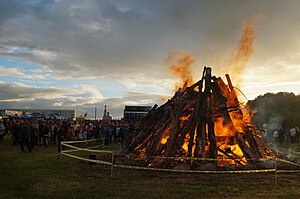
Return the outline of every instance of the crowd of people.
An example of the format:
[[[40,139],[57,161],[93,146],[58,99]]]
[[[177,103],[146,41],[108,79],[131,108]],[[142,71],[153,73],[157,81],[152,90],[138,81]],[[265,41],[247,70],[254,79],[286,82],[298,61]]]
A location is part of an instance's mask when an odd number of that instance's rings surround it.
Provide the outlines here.
[[[287,143],[291,143],[291,144],[295,143],[299,143],[300,131],[298,127],[294,127],[296,128],[285,128],[287,129],[281,128],[279,129],[274,131],[272,136],[273,136],[274,141],[277,142],[283,143],[283,142]]]
[[[261,130],[261,134],[263,138],[266,143],[288,143],[292,144],[296,143],[300,143],[300,131],[299,127],[289,128],[290,127],[284,128],[272,129],[268,129],[266,125],[265,125],[263,130]]]
[[[25,151],[26,147],[29,152],[31,152],[33,148],[40,145],[47,146],[51,144],[58,146],[58,151],[60,151],[62,141],[71,140],[84,140],[104,138],[104,144],[107,145],[113,142],[121,144],[125,141],[126,137],[133,131],[137,123],[135,122],[125,122],[121,120],[113,120],[108,123],[101,120],[94,120],[72,121],[56,119],[12,119],[4,121],[0,121],[0,142],[2,142],[5,134],[8,134],[11,139],[12,145],[20,145],[20,150]]]

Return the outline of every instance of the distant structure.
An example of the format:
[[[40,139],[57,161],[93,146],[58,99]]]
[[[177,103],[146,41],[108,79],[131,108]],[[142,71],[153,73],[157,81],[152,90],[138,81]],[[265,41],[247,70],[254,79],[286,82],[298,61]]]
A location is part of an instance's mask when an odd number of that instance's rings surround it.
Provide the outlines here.
[[[52,109],[0,109],[0,115],[12,116],[16,116],[20,117],[25,114],[34,116],[35,115],[42,115],[46,117],[53,114],[60,115],[62,118],[67,119],[71,119],[76,118],[76,111],[74,110],[53,109]]]
[[[125,106],[124,113],[124,117],[123,115],[124,120],[139,120],[145,117],[146,114],[151,110],[151,106]]]
[[[110,124],[112,120],[112,118],[109,114],[109,112],[107,112],[106,107],[107,107],[105,104],[104,108],[105,106],[103,117],[102,118],[103,122]]]

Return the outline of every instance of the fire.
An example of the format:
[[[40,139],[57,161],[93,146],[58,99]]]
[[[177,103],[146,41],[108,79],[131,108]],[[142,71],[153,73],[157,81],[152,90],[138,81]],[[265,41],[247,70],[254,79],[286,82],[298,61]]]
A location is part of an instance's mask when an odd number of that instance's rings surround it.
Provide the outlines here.
[[[163,132],[162,137],[160,143],[164,145],[165,144],[166,144],[169,137],[170,132],[171,128],[170,126],[169,128],[165,128],[167,129]]]
[[[243,32],[242,36],[236,49],[231,55],[230,59],[229,60],[230,73],[234,75],[236,77],[235,82],[235,83],[238,88],[240,83],[241,85],[241,75],[244,71],[246,64],[253,53],[254,51],[254,44],[256,37],[255,29],[254,24],[253,24],[249,21],[245,21],[244,23]]]
[[[180,79],[181,83],[178,85],[176,85],[175,90],[178,90],[180,87],[182,91],[183,90],[194,82],[193,77],[191,71],[191,65],[195,62],[191,54],[182,52],[174,52],[169,54],[166,60],[167,65],[171,65],[169,69],[174,74]]]
[[[217,118],[213,121],[215,122],[215,126],[214,127],[216,136],[235,136],[235,133],[233,129],[230,129],[230,127],[226,125],[224,125],[224,118]]]
[[[161,140],[161,144],[165,144],[167,141],[169,137],[168,135],[167,137],[163,137]]]
[[[186,135],[183,146],[182,145],[182,150],[183,148],[186,153],[187,155],[188,151],[188,148],[190,136],[189,132],[187,135],[186,133]]]
[[[249,126],[251,117],[244,113],[243,108],[239,102],[229,76],[227,74],[227,85],[221,78],[211,77],[211,68],[204,67],[204,78],[180,93],[177,92],[171,100],[153,111],[139,128],[129,137],[127,152],[132,152],[138,155],[137,160],[141,160],[145,162],[150,166],[157,167],[172,168],[178,164],[184,163],[192,168],[198,168],[210,161],[217,166],[224,166],[231,165],[237,168],[247,164],[252,159],[257,159],[271,152],[267,151],[259,137],[257,131],[254,127]],[[196,87],[200,88],[197,90],[193,89]]]
[[[188,116],[182,116],[181,115],[180,120],[184,121],[185,120],[189,120],[189,119],[191,115],[186,115]]]

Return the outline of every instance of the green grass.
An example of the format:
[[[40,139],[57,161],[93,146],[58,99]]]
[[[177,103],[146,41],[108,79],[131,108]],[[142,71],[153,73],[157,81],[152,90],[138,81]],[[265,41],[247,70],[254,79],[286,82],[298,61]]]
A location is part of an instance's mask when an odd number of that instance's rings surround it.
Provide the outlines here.
[[[110,167],[98,165],[90,165],[86,162],[62,156],[57,151],[56,147],[52,145],[47,147],[39,146],[33,149],[32,153],[25,152],[21,152],[19,146],[12,146],[10,140],[6,139],[2,145],[0,142],[0,198],[6,199],[15,198],[26,198],[30,199],[39,198],[115,198],[129,198],[133,199],[138,198],[170,198],[174,199],[193,198],[265,198],[300,198],[300,174],[278,174],[278,185],[274,185],[274,174],[245,174],[241,175],[231,174],[224,175],[182,174],[177,174],[166,172],[142,171],[123,169],[114,169],[114,176],[110,177]],[[117,151],[120,145],[115,144],[105,148]]]

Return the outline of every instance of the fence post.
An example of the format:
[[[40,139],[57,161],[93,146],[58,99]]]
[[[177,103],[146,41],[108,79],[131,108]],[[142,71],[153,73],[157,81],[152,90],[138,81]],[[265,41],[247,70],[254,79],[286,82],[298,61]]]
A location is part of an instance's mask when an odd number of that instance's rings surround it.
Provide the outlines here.
[[[62,143],[60,142],[59,146],[60,156],[60,160],[62,160]]]
[[[275,179],[275,185],[277,185],[277,157],[275,157],[275,175],[274,173],[275,177],[274,175]]]
[[[114,160],[114,153],[112,153],[112,159],[111,172],[111,177],[113,177],[113,170],[114,162],[113,164]]]

